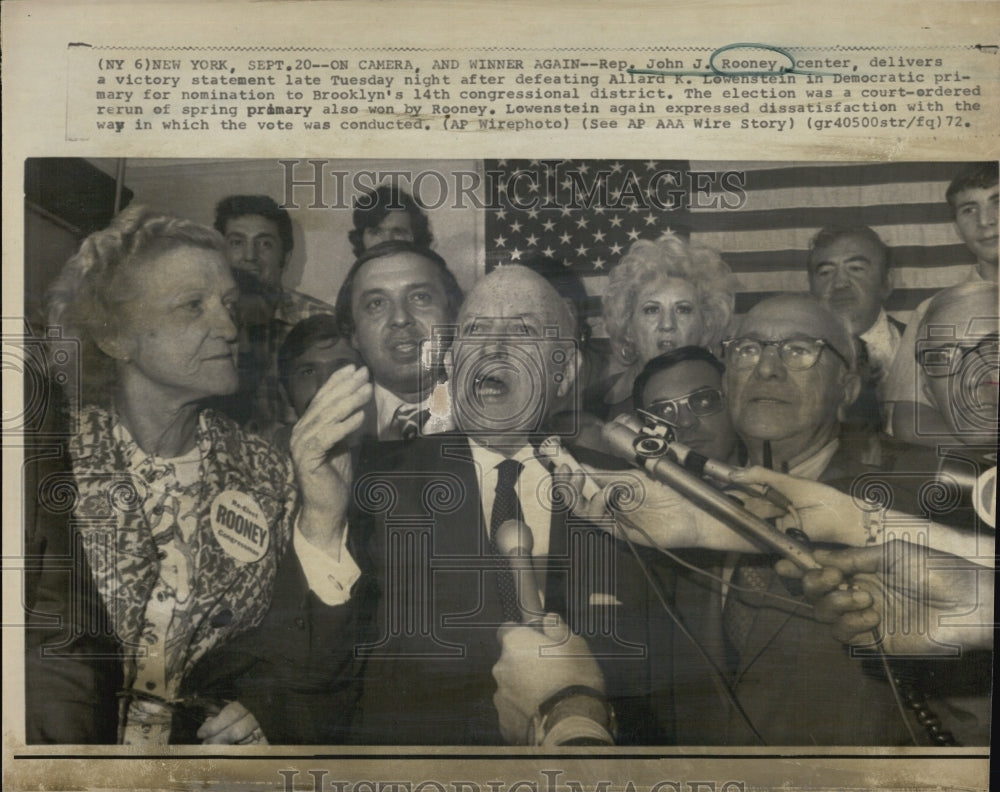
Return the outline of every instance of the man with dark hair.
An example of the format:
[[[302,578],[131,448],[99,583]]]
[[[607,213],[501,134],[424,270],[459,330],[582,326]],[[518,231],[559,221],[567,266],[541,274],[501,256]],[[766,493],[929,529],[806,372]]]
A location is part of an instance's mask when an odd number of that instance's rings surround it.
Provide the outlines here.
[[[333,307],[315,298],[283,287],[282,276],[294,246],[291,220],[287,211],[266,195],[231,195],[221,200],[216,207],[215,228],[225,237],[227,256],[240,289],[239,321],[240,337],[239,369],[240,387],[236,395],[221,402],[219,406],[250,429],[270,438],[284,425],[294,423],[295,416],[279,388],[277,366],[277,349],[293,326],[303,319],[318,314],[333,314]]]
[[[359,356],[347,340],[341,336],[335,316],[328,314],[316,314],[301,321],[292,328],[278,350],[278,373],[280,384],[297,417],[301,417],[317,392],[332,373],[349,364],[360,365]],[[292,425],[285,424],[275,434],[274,443],[284,450],[289,450]]]
[[[463,293],[445,261],[437,253],[408,241],[393,241],[380,244],[362,254],[349,270],[337,298],[336,313],[341,334],[350,341],[370,370],[375,388],[375,414],[364,432],[385,439],[402,439],[418,432],[437,433],[451,428],[450,410],[440,358],[445,349],[432,353],[424,347],[437,328],[443,330],[453,324]]]
[[[341,335],[335,317],[330,314],[317,314],[303,320],[293,327],[279,348],[278,357],[279,380],[284,388],[297,415],[302,415],[318,389],[334,371],[348,364],[359,365],[358,355]]]
[[[676,440],[707,457],[736,465],[740,463],[741,447],[728,416],[725,400],[721,392],[721,382],[725,367],[710,351],[698,346],[686,346],[668,352],[649,360],[635,380],[633,387],[633,403],[647,421],[656,421],[666,424],[671,428]]]
[[[881,386],[897,350],[905,325],[887,314],[883,306],[892,290],[890,251],[876,232],[867,226],[828,226],[819,231],[811,241],[808,262],[810,291],[828,308],[845,319],[854,334],[865,342],[875,387]]]
[[[358,258],[367,250],[381,243],[389,241],[407,241],[428,249],[433,241],[427,216],[413,198],[406,192],[387,185],[382,185],[355,200],[353,216],[353,228],[348,235],[354,255]]]
[[[970,164],[953,179],[946,192],[946,198],[951,209],[957,233],[976,259],[964,281],[982,281],[998,283],[998,216],[1000,212],[1000,189],[998,185],[998,165],[996,161]],[[949,434],[949,427],[937,417],[926,396],[918,385],[919,376],[915,357],[918,325],[930,302],[928,298],[912,314],[889,373],[885,390],[885,401],[892,404],[888,427],[898,439],[933,446],[941,436]]]
[[[949,185],[946,195],[958,231],[963,241],[976,258],[976,272],[984,280],[996,282],[998,275],[998,162],[972,164],[957,176]]]

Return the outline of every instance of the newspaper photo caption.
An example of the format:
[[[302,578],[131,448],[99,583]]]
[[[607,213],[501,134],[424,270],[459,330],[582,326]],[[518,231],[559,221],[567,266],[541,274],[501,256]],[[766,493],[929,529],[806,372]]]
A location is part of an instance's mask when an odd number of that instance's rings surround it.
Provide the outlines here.
[[[578,141],[594,133],[634,135],[655,132],[667,146],[680,144],[694,132],[720,141],[752,133],[808,145],[876,137],[906,145],[922,139],[963,141],[994,137],[999,120],[997,96],[991,90],[1000,56],[996,44],[930,47],[850,47],[808,48],[737,42],[716,47],[640,48],[614,51],[556,48],[550,51],[494,48],[480,53],[473,48],[373,50],[369,53],[340,49],[127,48],[70,44],[66,139],[78,142],[125,138],[135,142],[160,135],[192,141],[252,135],[265,139],[291,134],[321,144],[350,134],[447,133],[561,133]]]

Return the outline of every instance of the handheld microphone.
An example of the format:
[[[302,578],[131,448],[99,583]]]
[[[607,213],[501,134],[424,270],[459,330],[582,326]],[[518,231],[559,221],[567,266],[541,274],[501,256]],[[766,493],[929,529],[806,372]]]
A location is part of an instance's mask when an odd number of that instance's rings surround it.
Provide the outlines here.
[[[509,519],[500,524],[496,530],[495,541],[498,552],[508,559],[514,576],[516,593],[523,624],[537,627],[542,624],[545,611],[542,605],[532,557],[533,537],[530,528],[521,520]]]
[[[662,438],[646,436],[632,428],[639,422],[629,416],[621,416],[614,421],[605,425],[603,435],[617,456],[644,468],[652,478],[666,485],[707,513],[726,524],[740,529],[790,560],[804,570],[821,568],[807,547],[745,509],[720,492],[665,456],[666,442]]]
[[[623,415],[616,419],[637,434],[642,436],[642,445],[647,455],[657,456],[665,454],[670,459],[677,462],[686,470],[700,477],[705,476],[756,496],[761,496],[782,510],[787,511],[794,504],[779,491],[772,487],[765,485],[752,489],[733,479],[733,475],[738,469],[724,462],[705,456],[675,439],[665,439],[655,436],[647,436],[641,423],[632,416]]]

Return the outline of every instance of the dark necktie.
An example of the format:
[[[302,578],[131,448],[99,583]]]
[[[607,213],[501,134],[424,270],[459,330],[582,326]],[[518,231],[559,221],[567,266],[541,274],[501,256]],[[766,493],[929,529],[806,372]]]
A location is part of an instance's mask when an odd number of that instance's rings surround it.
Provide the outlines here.
[[[723,611],[723,626],[731,654],[730,661],[734,669],[739,666],[739,658],[746,644],[759,608],[764,605],[764,594],[768,589],[775,573],[771,566],[760,566],[760,558],[745,554],[739,559],[732,577],[732,583],[743,590],[729,589]]]
[[[523,468],[521,461],[506,459],[497,466],[498,476],[490,524],[490,546],[493,554],[498,556],[497,582],[501,606],[505,621],[521,622],[521,614],[515,582],[509,560],[500,554],[496,545],[496,534],[501,524],[507,520],[521,520],[522,516],[515,485]]]
[[[391,421],[386,439],[395,440],[411,440],[418,435],[419,431],[430,416],[430,410],[426,408],[421,410],[415,405],[402,404],[396,410]]]

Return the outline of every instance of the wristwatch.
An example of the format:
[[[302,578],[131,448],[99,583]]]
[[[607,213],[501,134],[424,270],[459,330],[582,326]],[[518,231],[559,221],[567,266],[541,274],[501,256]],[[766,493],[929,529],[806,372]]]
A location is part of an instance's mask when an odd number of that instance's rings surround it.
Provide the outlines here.
[[[553,746],[614,745],[617,732],[617,725],[614,709],[602,692],[589,686],[575,685],[561,689],[543,702],[533,717],[529,727],[528,745]]]

